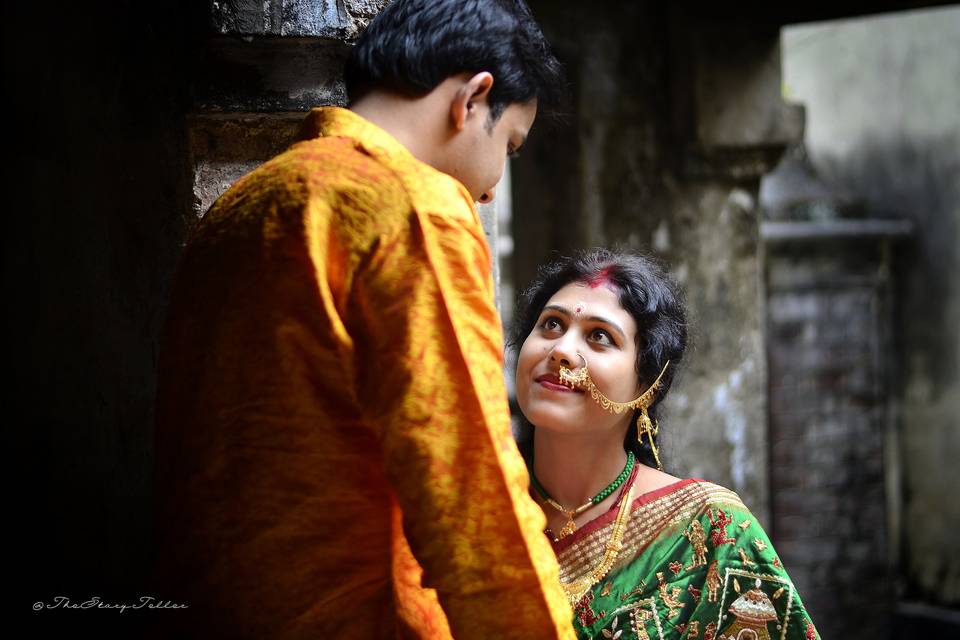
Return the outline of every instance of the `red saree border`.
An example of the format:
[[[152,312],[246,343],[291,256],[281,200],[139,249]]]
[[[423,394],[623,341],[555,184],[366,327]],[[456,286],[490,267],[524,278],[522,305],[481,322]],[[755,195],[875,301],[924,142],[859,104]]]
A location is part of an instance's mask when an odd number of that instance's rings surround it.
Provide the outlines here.
[[[550,539],[554,552],[558,554],[597,530],[612,523],[616,518],[619,499],[605,512],[581,527],[577,531],[557,542]],[[706,481],[696,478],[685,478],[677,481],[660,488],[649,491],[635,498],[631,506],[631,513],[642,506],[679,490],[693,483],[701,483]],[[638,470],[636,468],[630,481],[632,483]]]

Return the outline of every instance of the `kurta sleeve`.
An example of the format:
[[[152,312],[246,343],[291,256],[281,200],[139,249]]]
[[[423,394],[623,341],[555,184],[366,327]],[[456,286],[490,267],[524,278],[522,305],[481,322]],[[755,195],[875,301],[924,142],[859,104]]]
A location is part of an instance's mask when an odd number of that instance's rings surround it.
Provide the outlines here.
[[[489,253],[477,216],[447,215],[413,210],[397,231],[381,236],[358,271],[351,294],[351,334],[356,342],[356,395],[378,433],[383,463],[402,514],[403,531],[423,572],[423,587],[435,588],[455,638],[572,638],[571,613],[558,584],[556,560],[543,533],[544,517],[527,493],[528,475],[511,435],[507,399],[503,380],[502,331],[494,305]]]

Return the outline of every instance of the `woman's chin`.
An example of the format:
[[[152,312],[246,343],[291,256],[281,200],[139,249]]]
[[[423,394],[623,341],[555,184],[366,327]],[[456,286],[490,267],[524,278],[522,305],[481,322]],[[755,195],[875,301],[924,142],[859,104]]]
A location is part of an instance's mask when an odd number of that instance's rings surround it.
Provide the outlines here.
[[[584,428],[582,421],[573,421],[567,416],[543,415],[545,416],[534,416],[540,419],[531,419],[530,422],[534,425],[536,429],[545,433],[549,433],[559,435],[571,435],[580,433],[584,433],[589,430]]]

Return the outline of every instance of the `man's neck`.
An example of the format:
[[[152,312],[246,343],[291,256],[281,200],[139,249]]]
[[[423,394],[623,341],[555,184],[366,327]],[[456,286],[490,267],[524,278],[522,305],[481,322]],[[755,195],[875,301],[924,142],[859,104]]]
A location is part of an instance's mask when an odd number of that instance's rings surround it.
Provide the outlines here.
[[[432,94],[417,98],[380,90],[375,90],[368,93],[349,106],[350,110],[379,127],[394,137],[420,161],[432,166],[437,166],[438,159],[436,155],[443,129],[437,126],[438,118],[436,100],[431,99]]]

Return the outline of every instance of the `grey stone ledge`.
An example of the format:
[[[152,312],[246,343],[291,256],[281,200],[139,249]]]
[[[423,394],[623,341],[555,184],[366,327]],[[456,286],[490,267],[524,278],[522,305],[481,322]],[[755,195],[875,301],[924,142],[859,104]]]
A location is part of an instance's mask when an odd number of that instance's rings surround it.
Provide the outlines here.
[[[889,219],[862,219],[858,220],[849,219],[845,220],[813,221],[761,221],[760,230],[761,237],[764,241],[775,243],[813,241],[822,240],[908,238],[913,235],[914,226],[911,220]]]
[[[215,32],[226,35],[298,37],[311,37],[341,40],[351,40],[357,37],[373,17],[388,4],[389,0],[210,0],[210,15],[211,27]]]

